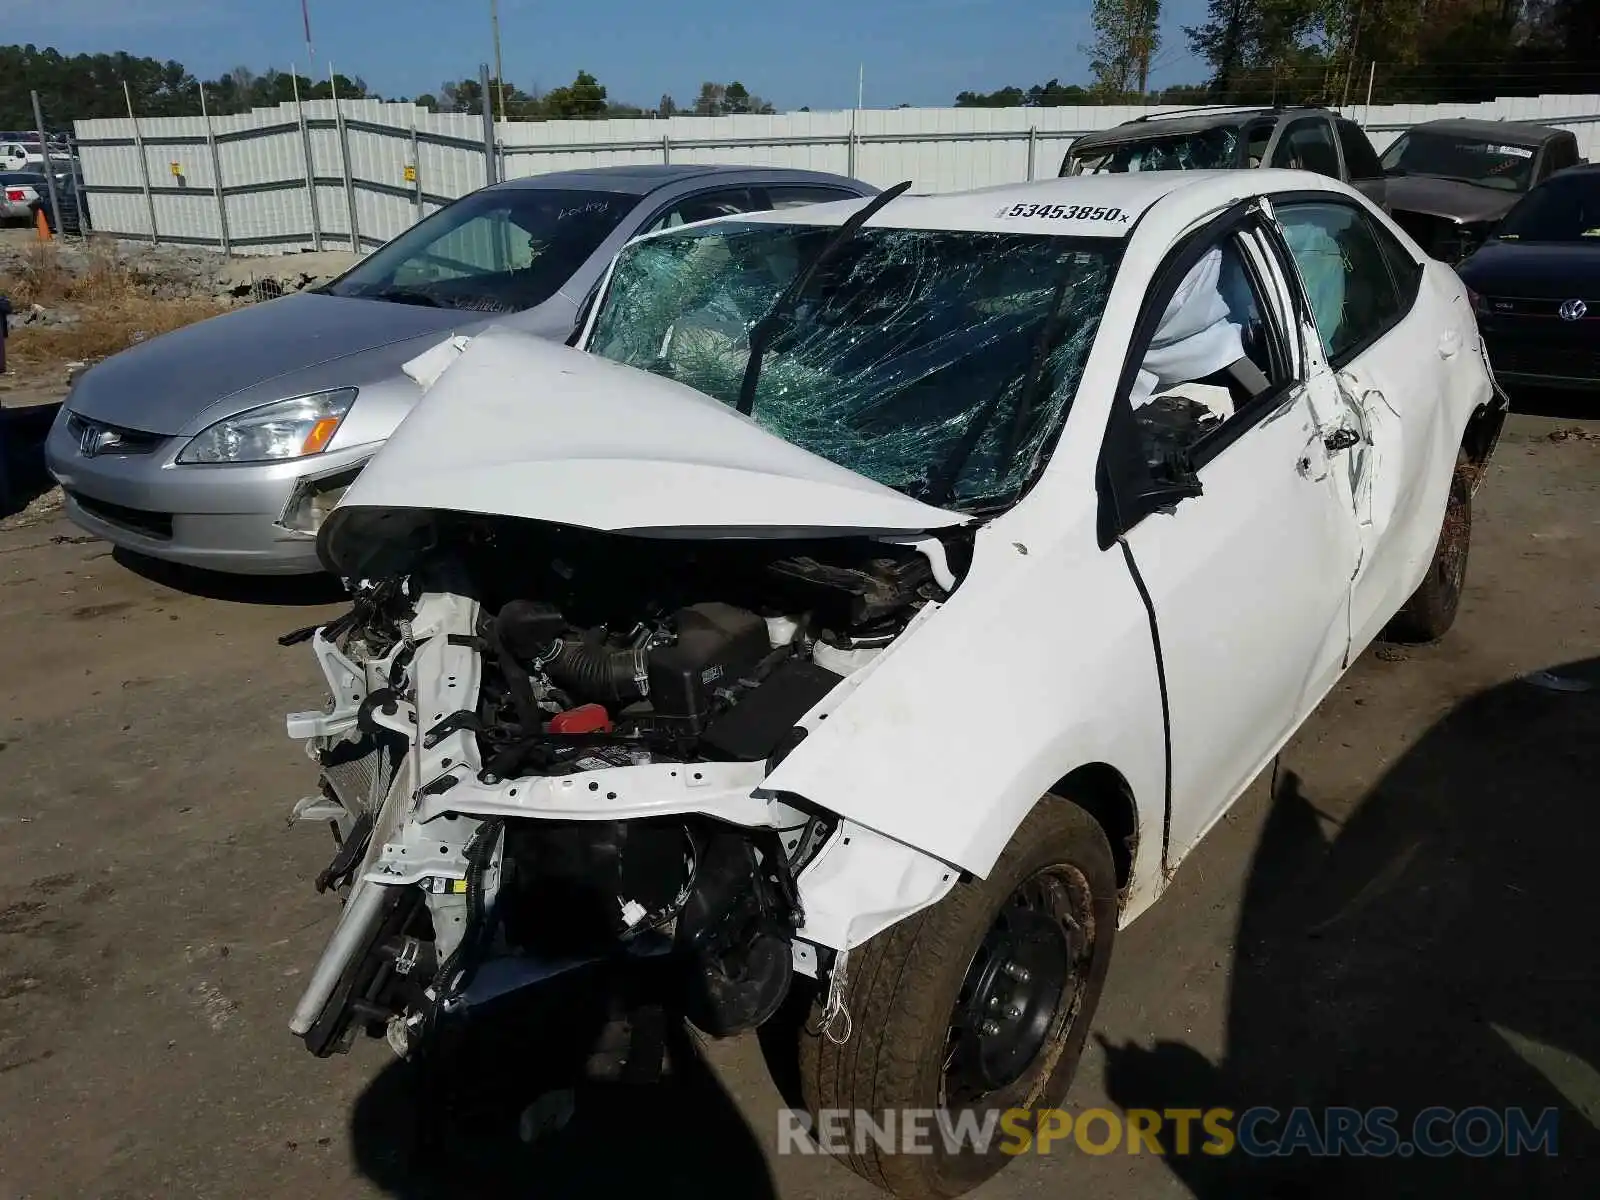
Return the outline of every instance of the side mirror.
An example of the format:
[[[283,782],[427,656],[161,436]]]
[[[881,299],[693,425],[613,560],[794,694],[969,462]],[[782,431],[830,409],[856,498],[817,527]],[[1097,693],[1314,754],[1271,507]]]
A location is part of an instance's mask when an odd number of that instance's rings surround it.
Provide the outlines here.
[[[1152,469],[1152,482],[1139,496],[1140,503],[1153,511],[1170,511],[1182,500],[1198,497],[1203,494],[1202,484],[1186,451],[1171,451]]]

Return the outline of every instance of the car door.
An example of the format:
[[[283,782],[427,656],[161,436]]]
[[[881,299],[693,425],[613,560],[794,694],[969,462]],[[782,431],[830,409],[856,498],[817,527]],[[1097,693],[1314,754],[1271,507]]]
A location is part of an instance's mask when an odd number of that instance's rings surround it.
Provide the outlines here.
[[[1334,195],[1281,200],[1275,211],[1308,297],[1330,374],[1324,383],[1342,410],[1340,422],[1355,440],[1335,477],[1342,496],[1356,519],[1362,558],[1352,578],[1351,619],[1354,644],[1360,650],[1405,598],[1395,594],[1417,554],[1431,551],[1431,532],[1420,550],[1416,536],[1393,538],[1395,531],[1406,533],[1423,503],[1424,470],[1444,407],[1444,391],[1457,360],[1474,351],[1463,334],[1468,314],[1452,311],[1451,302],[1424,285],[1425,268],[1391,232],[1358,204]]]
[[[1108,428],[1102,480],[1115,501],[1115,527],[1155,626],[1169,726],[1169,865],[1174,865],[1245,787],[1342,671],[1348,646],[1348,584],[1359,553],[1352,516],[1338,490],[1326,435],[1337,417],[1306,384],[1321,357],[1305,335],[1302,305],[1271,245],[1277,234],[1252,205],[1188,239],[1159,274],[1130,345],[1129,360]]]

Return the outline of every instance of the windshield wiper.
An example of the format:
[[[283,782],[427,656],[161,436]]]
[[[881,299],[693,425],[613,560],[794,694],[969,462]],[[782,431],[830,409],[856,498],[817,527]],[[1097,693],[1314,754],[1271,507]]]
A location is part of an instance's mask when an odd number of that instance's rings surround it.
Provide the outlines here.
[[[440,300],[425,293],[398,288],[389,288],[374,292],[362,293],[360,298],[370,298],[392,302],[439,308],[444,306]]]
[[[1017,410],[1007,442],[1009,450],[1002,457],[1002,462],[1011,457],[1034,403],[1034,397],[1044,373],[1044,364],[1060,332],[1063,307],[1071,271],[1067,264],[1063,264],[1062,271],[1053,291],[1049,309],[1042,324],[1018,395]],[[1002,399],[1011,386],[1011,380],[1007,378],[993,394],[964,430],[950,456],[930,482],[922,500],[937,507],[948,501],[961,472],[997,413]]]
[[[843,245],[850,240],[867,220],[913,185],[908,179],[881,192],[843,222],[810,259],[796,271],[795,276],[774,301],[771,307],[753,326],[748,337],[749,353],[737,403],[737,412],[747,416],[751,414],[766,349],[775,333],[819,268]]]

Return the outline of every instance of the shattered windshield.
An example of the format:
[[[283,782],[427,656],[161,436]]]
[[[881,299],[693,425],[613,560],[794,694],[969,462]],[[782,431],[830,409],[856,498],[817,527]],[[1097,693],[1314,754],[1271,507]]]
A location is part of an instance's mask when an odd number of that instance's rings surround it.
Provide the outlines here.
[[[1110,145],[1102,145],[1073,152],[1077,173],[1086,174],[1189,170],[1230,169],[1236,165],[1240,128],[1234,125],[1223,125],[1195,132],[1137,139]]]
[[[1119,242],[1028,234],[867,228],[839,247],[795,298],[768,344],[750,414],[765,429],[827,459],[927,503],[974,507],[1013,498],[1027,482],[1060,427],[1093,341],[1121,250]],[[836,229],[801,225],[722,223],[640,241],[623,252],[586,349],[603,357],[663,375],[736,407],[749,358],[749,332]]]
[[[1405,133],[1383,154],[1381,162],[1385,174],[1392,177],[1419,175],[1442,178],[1509,191],[1526,191],[1531,184],[1536,148],[1484,138],[1414,129]]]
[[[536,306],[553,296],[638,203],[636,195],[523,187],[497,187],[478,191],[439,210],[372,254],[324,290],[332,295],[491,313],[512,313]]]

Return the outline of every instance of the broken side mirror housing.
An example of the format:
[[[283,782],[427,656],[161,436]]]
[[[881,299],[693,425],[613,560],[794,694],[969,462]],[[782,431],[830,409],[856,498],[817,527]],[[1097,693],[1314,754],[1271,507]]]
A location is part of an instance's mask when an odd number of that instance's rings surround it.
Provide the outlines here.
[[[1152,467],[1151,482],[1139,495],[1139,502],[1151,511],[1170,511],[1182,500],[1198,497],[1203,494],[1203,488],[1188,451],[1174,450],[1166,453],[1162,459]]]

